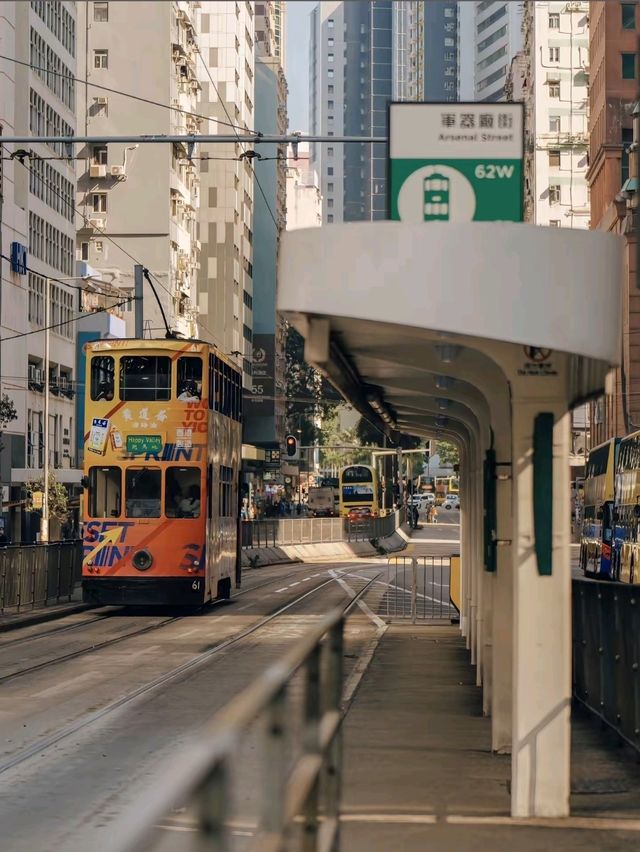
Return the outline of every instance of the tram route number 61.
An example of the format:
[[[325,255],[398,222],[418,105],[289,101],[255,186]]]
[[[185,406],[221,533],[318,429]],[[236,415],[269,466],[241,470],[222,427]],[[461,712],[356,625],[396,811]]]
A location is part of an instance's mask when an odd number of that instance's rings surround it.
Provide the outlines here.
[[[194,580],[192,583],[192,590],[197,591],[200,589],[200,580]]]
[[[475,169],[475,177],[479,179],[497,179],[512,178],[514,171],[514,165],[498,164],[478,164]]]

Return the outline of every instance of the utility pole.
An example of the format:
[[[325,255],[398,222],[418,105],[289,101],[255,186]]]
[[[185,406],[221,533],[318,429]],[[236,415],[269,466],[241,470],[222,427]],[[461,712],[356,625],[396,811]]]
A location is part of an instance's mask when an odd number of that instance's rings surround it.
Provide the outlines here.
[[[141,339],[144,337],[143,318],[143,266],[137,263],[134,267],[134,306],[135,328],[135,335],[136,339]]]
[[[45,347],[44,368],[45,372],[44,393],[44,457],[43,472],[44,476],[43,499],[43,505],[40,529],[40,543],[48,543],[49,539],[49,422],[49,400],[50,382],[49,378],[50,368],[50,296],[51,282],[48,276],[45,280]]]

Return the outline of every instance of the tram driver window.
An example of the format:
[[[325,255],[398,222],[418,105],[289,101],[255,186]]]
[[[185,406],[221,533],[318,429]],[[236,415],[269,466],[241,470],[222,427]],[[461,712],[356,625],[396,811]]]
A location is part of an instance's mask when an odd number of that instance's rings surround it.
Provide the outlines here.
[[[177,398],[179,401],[194,402],[199,402],[202,397],[202,380],[203,370],[202,359],[199,357],[185,356],[178,359],[177,370]]]
[[[121,513],[121,470],[117,467],[100,467],[96,466],[89,469],[88,508],[88,515],[93,518],[104,518],[119,517]]]
[[[193,467],[169,467],[166,472],[165,481],[165,515],[169,518],[196,518],[200,516],[201,507],[200,469]]]
[[[171,373],[171,362],[169,357],[163,356],[127,356],[120,359],[120,399],[124,401],[168,401],[170,397]]]
[[[114,399],[115,377],[115,364],[113,356],[94,356],[91,360],[91,397],[92,401],[110,401]]]
[[[126,518],[155,518],[160,517],[161,495],[161,470],[152,468],[127,468],[126,473]]]

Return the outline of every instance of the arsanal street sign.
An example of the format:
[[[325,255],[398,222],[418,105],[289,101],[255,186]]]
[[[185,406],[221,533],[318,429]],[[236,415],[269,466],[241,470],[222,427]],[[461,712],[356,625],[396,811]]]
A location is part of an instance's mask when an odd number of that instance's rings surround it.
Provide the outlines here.
[[[416,223],[435,221],[523,221],[523,104],[491,103],[392,103],[390,107],[389,177],[390,219]]]

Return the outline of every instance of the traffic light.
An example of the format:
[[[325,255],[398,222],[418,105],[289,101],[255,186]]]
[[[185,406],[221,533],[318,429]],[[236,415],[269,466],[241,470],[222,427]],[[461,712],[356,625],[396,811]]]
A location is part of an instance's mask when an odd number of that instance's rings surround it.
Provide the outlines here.
[[[295,436],[291,435],[287,435],[285,439],[285,443],[286,455],[289,458],[293,458],[297,456],[298,451],[297,440]]]

